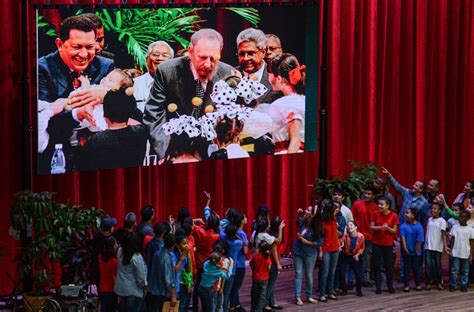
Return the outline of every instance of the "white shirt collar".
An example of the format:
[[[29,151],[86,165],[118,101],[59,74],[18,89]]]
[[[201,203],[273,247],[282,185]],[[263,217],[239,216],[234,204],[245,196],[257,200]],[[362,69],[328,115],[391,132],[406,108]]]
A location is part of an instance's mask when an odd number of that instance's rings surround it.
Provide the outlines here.
[[[266,64],[264,60],[262,64],[262,65],[259,70],[258,70],[255,72],[250,74],[246,72],[244,72],[244,76],[248,77],[251,76],[255,76],[255,75],[259,78],[256,80],[260,83],[263,75],[263,73],[266,67]]]
[[[208,80],[209,79],[204,80],[204,81],[200,79],[199,75],[194,67],[193,63],[190,60],[190,68],[192,72],[194,79],[195,80],[199,80],[201,82],[201,86],[202,86],[205,91],[207,86]]]

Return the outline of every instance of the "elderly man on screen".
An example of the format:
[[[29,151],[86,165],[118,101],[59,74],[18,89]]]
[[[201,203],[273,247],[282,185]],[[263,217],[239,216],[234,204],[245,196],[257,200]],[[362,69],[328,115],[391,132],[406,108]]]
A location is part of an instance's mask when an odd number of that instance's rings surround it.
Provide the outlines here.
[[[92,113],[93,106],[101,102],[106,92],[94,91],[77,92],[77,97],[69,98],[70,93],[81,86],[81,76],[87,77],[92,84],[98,84],[114,67],[113,61],[96,55],[96,26],[90,19],[82,15],[65,18],[60,26],[59,38],[55,41],[57,51],[40,58],[38,62],[38,98],[39,126],[48,130],[39,134],[39,164],[40,172],[48,169],[55,143],[63,143],[66,154],[73,128],[78,126],[80,121],[87,119],[93,122]]]
[[[256,104],[261,103],[271,103],[278,98],[284,96],[280,91],[273,91],[268,78],[269,76],[266,63],[264,59],[265,55],[266,37],[262,30],[252,28],[248,28],[239,33],[236,40],[237,46],[237,54],[239,65],[237,68],[242,74],[244,76],[260,82],[267,88],[267,92],[258,98]]]
[[[266,53],[265,56],[265,60],[267,63],[269,62],[275,57],[282,54],[283,52],[281,45],[281,41],[280,41],[279,37],[274,34],[266,34],[266,45],[265,49]]]
[[[164,41],[155,41],[149,45],[146,54],[146,63],[148,72],[134,79],[134,96],[137,102],[138,107],[143,113],[145,104],[149,96],[151,87],[153,86],[155,72],[159,64],[171,59],[174,57],[174,51],[168,43]]]
[[[199,119],[204,113],[204,108],[212,103],[210,95],[216,82],[232,74],[233,70],[231,66],[220,61],[223,44],[223,38],[218,32],[212,29],[201,29],[193,34],[190,40],[189,55],[177,58],[164,62],[157,67],[150,96],[145,106],[144,122],[149,128],[153,147],[160,159],[164,157],[170,142],[170,137],[165,134],[162,126],[168,119],[184,115],[192,116]],[[176,110],[168,111],[168,104],[176,104]]]

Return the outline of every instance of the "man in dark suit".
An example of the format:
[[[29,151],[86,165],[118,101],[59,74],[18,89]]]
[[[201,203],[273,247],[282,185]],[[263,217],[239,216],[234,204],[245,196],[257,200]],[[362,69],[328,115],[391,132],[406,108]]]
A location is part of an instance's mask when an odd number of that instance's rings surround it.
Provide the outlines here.
[[[268,79],[267,63],[263,60],[265,59],[266,37],[262,30],[252,28],[248,28],[240,32],[237,38],[237,54],[239,65],[237,68],[243,75],[249,77],[258,81],[267,87],[267,92],[256,100],[254,104],[265,103],[271,103],[275,100],[283,96],[282,92],[272,90],[272,87]]]
[[[63,107],[63,110],[55,110],[56,115],[46,116],[49,118],[47,133],[39,133],[39,141],[42,141],[41,135],[49,136],[49,141],[45,151],[40,150],[38,172],[43,173],[49,172],[50,161],[53,153],[55,144],[59,143],[63,144],[63,149],[66,155],[66,164],[69,171],[74,161],[68,161],[72,153],[70,146],[70,139],[73,129],[78,126],[80,121],[87,119],[93,123],[92,110],[93,106],[101,102],[107,90],[85,91],[77,94],[75,98],[68,99],[69,94],[80,86],[79,76],[87,76],[93,84],[98,84],[114,67],[113,61],[96,55],[96,26],[89,18],[81,15],[65,18],[60,26],[60,33],[55,42],[58,50],[38,59],[38,83],[39,117],[43,113],[42,109],[48,110],[48,106]]]
[[[237,55],[239,63],[238,70],[242,72],[242,75],[258,81],[267,87],[267,92],[251,104],[254,106],[263,103],[271,103],[275,100],[283,96],[281,92],[273,90],[268,78],[267,64],[264,60],[266,43],[266,37],[263,31],[252,28],[248,28],[239,33],[236,40],[237,44]],[[257,139],[255,139],[243,133],[241,136],[241,147],[248,152],[250,156],[269,155],[274,154],[274,148],[269,134]]]
[[[164,157],[170,142],[170,137],[164,134],[162,126],[169,119],[184,115],[188,115],[199,119],[204,113],[205,107],[213,104],[210,98],[214,83],[231,75],[233,68],[229,65],[219,61],[223,45],[222,36],[216,31],[212,29],[201,29],[192,35],[190,45],[188,49],[189,55],[170,60],[158,65],[149,99],[145,106],[144,123],[149,126],[153,147],[160,159]],[[167,106],[172,103],[177,104],[177,112],[168,112]],[[202,105],[193,105],[193,100],[196,96],[202,100]],[[200,104],[198,100],[194,99],[194,104]],[[205,153],[200,153],[202,157],[206,157]]]

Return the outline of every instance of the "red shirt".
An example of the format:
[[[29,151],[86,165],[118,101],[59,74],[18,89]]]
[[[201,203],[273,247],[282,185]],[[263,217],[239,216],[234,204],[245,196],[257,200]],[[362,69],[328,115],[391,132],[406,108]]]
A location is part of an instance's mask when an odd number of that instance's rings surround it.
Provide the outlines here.
[[[196,269],[203,269],[203,264],[213,251],[215,243],[219,238],[219,234],[214,232],[215,231],[211,229],[207,230],[199,226],[194,226],[193,232],[192,234],[194,237],[196,250],[195,254],[196,262]]]
[[[370,224],[372,220],[372,214],[379,212],[378,205],[373,202],[369,204],[364,200],[359,200],[354,203],[352,207],[352,211],[353,217],[357,224],[358,229],[364,236],[367,241],[372,241],[372,232],[370,228]]]
[[[339,242],[337,228],[337,224],[335,219],[330,219],[332,220],[327,220],[323,221],[323,238],[322,251],[325,252],[334,252],[339,251]]]
[[[381,226],[386,223],[388,227],[393,228],[394,225],[399,225],[399,220],[397,214],[391,211],[386,215],[384,215],[380,212],[373,215],[373,221],[375,226]],[[396,237],[396,234],[392,234],[387,231],[375,231],[371,241],[375,244],[382,246],[393,246],[393,241]]]
[[[193,278],[196,279],[197,273],[196,263],[195,252],[195,241],[193,236],[189,234],[188,239],[188,245],[190,253],[192,264]]]
[[[265,257],[261,252],[257,252],[257,253],[253,255],[250,261],[250,265],[252,269],[252,280],[255,281],[268,281],[269,279],[269,272],[271,264],[271,256]]]
[[[99,291],[104,292],[114,292],[114,284],[117,271],[118,263],[117,258],[109,258],[107,262],[103,262],[102,256],[99,256],[99,264],[100,280]]]

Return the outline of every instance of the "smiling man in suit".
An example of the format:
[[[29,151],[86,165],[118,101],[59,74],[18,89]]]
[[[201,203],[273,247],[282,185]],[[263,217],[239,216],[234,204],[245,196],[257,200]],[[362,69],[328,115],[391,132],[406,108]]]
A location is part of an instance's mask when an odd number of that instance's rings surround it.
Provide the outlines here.
[[[63,149],[66,155],[67,171],[71,170],[74,161],[70,161],[74,153],[71,148],[71,139],[72,131],[84,118],[92,120],[91,107],[101,102],[97,93],[84,101],[82,98],[68,99],[69,94],[81,86],[79,76],[85,76],[89,79],[91,84],[98,84],[114,67],[113,61],[96,55],[97,45],[96,41],[97,31],[96,25],[86,15],[76,15],[64,19],[60,26],[59,37],[54,41],[58,50],[38,59],[38,115],[40,120],[44,119],[48,129],[39,133],[39,141],[44,143],[39,155],[39,173],[49,173],[51,157],[54,151],[54,145],[58,143],[63,144]]]
[[[231,75],[233,69],[230,65],[220,62],[221,53],[223,46],[222,36],[216,31],[212,29],[201,29],[191,36],[190,45],[188,49],[189,55],[173,59],[158,65],[149,98],[145,106],[144,123],[149,127],[152,140],[152,145],[159,158],[163,158],[168,148],[170,137],[164,134],[162,126],[169,119],[184,115],[188,115],[199,119],[204,113],[205,106],[212,105],[210,97],[214,83]],[[172,103],[177,104],[177,112],[168,112],[167,106]],[[197,106],[192,105],[194,97],[202,98],[202,104]],[[200,154],[205,158],[205,152]]]
[[[262,103],[271,103],[275,100],[283,96],[282,92],[272,90],[272,87],[268,79],[267,65],[264,59],[266,54],[266,36],[262,30],[251,28],[247,28],[239,33],[236,40],[237,46],[237,54],[239,65],[237,69],[245,76],[258,81],[267,87],[267,91],[265,94],[258,98],[255,104]]]

